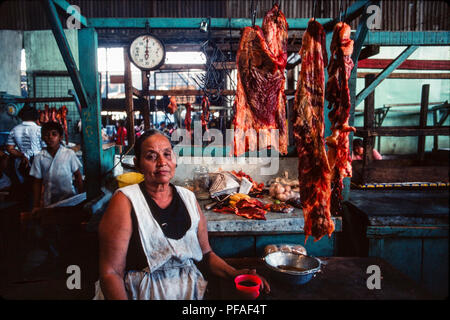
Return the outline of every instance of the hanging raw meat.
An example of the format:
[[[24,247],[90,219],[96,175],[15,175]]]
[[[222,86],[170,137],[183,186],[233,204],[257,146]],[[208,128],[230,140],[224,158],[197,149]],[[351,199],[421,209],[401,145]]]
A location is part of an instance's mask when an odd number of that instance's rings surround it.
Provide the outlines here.
[[[293,111],[293,132],[299,159],[298,166],[299,175],[300,195],[305,222],[304,221],[305,242],[311,234],[317,240],[326,235],[331,235],[334,230],[334,225],[330,213],[330,196],[331,192],[330,179],[330,169],[328,163],[324,140],[324,95],[325,91],[324,70],[327,64],[327,57],[325,43],[325,33],[323,27],[316,20],[311,19],[302,39],[302,46],[299,53],[301,57],[301,69],[297,86]]]
[[[45,123],[49,121],[50,121],[50,112],[49,105],[47,104],[45,104],[44,109],[44,119],[43,123]]]
[[[344,22],[340,22],[335,25],[330,49],[331,53],[330,62],[328,69],[329,78],[327,83],[326,92],[326,97],[329,102],[329,107],[331,110],[328,115],[331,123],[331,128],[332,134],[325,140],[328,147],[328,159],[331,171],[332,190],[331,201],[331,215],[340,215],[342,207],[341,204],[342,199],[343,179],[352,176],[351,157],[349,150],[349,133],[356,130],[348,124],[351,104],[348,83],[351,71],[354,65],[351,56],[353,49],[353,40],[350,39],[351,27]]]
[[[191,131],[191,115],[192,107],[190,103],[188,101],[185,106],[186,108],[185,120],[184,122],[186,130],[189,132]]]
[[[257,149],[259,141],[259,150],[264,149],[272,145],[283,154],[287,154],[287,129],[285,105],[286,99],[284,92],[285,79],[284,74],[287,61],[288,22],[276,3],[271,10],[266,13],[262,26],[244,27],[237,54],[237,86],[234,107],[235,147],[235,155],[240,155],[249,150],[253,151]],[[278,129],[279,141],[271,141],[270,129]]]
[[[173,114],[175,113],[177,109],[177,104],[176,99],[173,95],[170,99],[170,101],[168,107],[169,113]]]
[[[67,118],[68,109],[67,108],[64,104],[59,110],[61,114],[61,124],[64,130],[66,145],[68,145],[69,141],[68,133]]]
[[[202,100],[202,111],[201,120],[202,126],[205,131],[208,131],[208,129],[207,125],[209,121],[210,115],[210,103],[208,97],[204,96]]]

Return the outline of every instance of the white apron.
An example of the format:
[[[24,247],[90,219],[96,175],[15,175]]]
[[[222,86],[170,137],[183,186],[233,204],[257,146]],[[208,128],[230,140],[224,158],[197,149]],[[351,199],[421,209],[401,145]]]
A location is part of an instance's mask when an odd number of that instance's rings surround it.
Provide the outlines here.
[[[190,215],[191,226],[184,236],[177,240],[166,237],[152,214],[144,196],[137,184],[116,190],[122,192],[131,201],[137,218],[139,234],[143,250],[147,259],[148,266],[143,270],[127,270],[124,279],[125,286],[129,299],[136,300],[189,300],[202,299],[206,289],[207,282],[193,262],[202,260],[202,252],[198,240],[197,233],[200,216],[197,208],[195,195],[190,191],[179,186],[175,186]],[[98,280],[95,285],[95,295],[94,300],[100,300],[104,299]]]

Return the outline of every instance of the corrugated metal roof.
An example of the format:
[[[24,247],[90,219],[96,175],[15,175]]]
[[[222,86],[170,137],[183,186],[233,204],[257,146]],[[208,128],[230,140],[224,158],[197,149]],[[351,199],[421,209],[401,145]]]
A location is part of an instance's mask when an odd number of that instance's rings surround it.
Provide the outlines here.
[[[205,17],[250,18],[251,0],[178,0],[158,1],[130,0],[126,1],[120,0],[67,0],[73,5],[79,6],[83,15],[88,17]],[[449,30],[449,6],[446,1],[408,0],[381,0],[380,5],[382,16],[382,31],[414,31]],[[6,0],[0,7],[0,29],[32,30],[49,29],[49,25],[40,1],[34,0]],[[314,3],[316,3],[316,17],[325,18],[333,18],[338,16],[341,4],[344,9],[353,4],[355,0],[280,0],[281,7],[287,18],[312,18]],[[257,17],[262,17],[266,11],[271,8],[273,0],[253,0],[258,6]],[[352,27],[356,28],[357,21],[353,21]],[[64,12],[60,16],[64,18]]]

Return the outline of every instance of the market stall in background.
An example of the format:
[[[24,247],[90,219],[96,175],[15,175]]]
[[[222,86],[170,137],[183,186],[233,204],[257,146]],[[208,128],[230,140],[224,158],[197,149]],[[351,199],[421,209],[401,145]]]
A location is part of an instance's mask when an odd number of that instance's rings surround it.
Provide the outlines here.
[[[64,128],[63,142],[83,163],[84,192],[42,209],[40,223],[69,230],[57,236],[61,249],[59,262],[45,264],[46,254],[32,248],[29,223],[33,218],[23,204],[10,196],[10,189],[1,190],[2,238],[2,267],[1,296],[10,299],[92,299],[98,272],[98,225],[115,190],[144,180],[134,164],[134,147],[139,136],[149,129],[158,129],[170,138],[178,161],[173,184],[192,190],[206,218],[211,249],[236,267],[252,265],[274,285],[269,299],[440,299],[448,297],[449,131],[450,56],[449,7],[444,1],[317,1],[230,1],[147,1],[143,8],[127,2],[111,1],[109,12],[94,1],[47,1],[5,1],[1,6],[0,53],[9,58],[0,63],[0,141],[2,155],[8,155],[6,147],[11,130],[22,121],[18,116],[25,103],[39,110],[39,126],[54,120]],[[80,291],[66,289],[66,265],[73,264],[87,271]],[[385,284],[379,291],[367,289],[368,266],[380,266]],[[216,289],[212,299],[233,299],[233,290],[227,283],[210,281]],[[13,13],[41,12],[30,20],[14,17]],[[283,290],[287,283],[293,291]]]

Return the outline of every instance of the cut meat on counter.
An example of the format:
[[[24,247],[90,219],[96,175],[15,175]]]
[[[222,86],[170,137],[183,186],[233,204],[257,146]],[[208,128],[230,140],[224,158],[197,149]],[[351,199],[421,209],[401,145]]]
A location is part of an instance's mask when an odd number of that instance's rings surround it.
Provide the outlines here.
[[[262,150],[273,145],[281,154],[286,154],[288,140],[285,105],[286,99],[284,91],[285,81],[284,73],[287,61],[288,22],[276,3],[265,15],[262,26],[245,27],[242,32],[241,38],[237,55],[237,86],[234,107],[235,147],[234,154],[239,156],[247,151],[256,151],[259,143],[259,149]],[[278,129],[279,142],[271,140],[271,129]]]
[[[349,146],[349,133],[356,130],[348,124],[351,104],[348,83],[351,71],[354,65],[351,56],[353,49],[353,42],[350,38],[351,29],[350,26],[343,22],[338,22],[334,28],[332,42],[330,47],[331,55],[328,70],[329,77],[326,89],[326,97],[329,102],[330,111],[328,115],[331,123],[331,128],[332,134],[325,140],[328,147],[328,159],[331,171],[332,190],[331,201],[331,215],[340,215],[342,207],[341,204],[342,199],[343,179],[352,176],[351,157]]]
[[[249,198],[251,199],[243,199],[237,202],[234,207],[226,206],[219,208],[214,208],[213,211],[223,213],[229,213],[244,217],[250,219],[262,220],[266,220],[265,215],[267,211],[264,209],[264,205],[257,199]]]
[[[330,213],[330,196],[331,192],[330,177],[330,171],[324,141],[324,95],[325,91],[324,70],[327,64],[327,57],[325,43],[325,33],[322,25],[312,18],[302,39],[302,46],[299,53],[301,57],[302,64],[296,91],[293,112],[293,132],[299,159],[298,164],[300,191],[300,197],[305,220],[304,226],[305,240],[311,235],[317,240],[326,235],[331,235],[334,230],[334,225]]]

